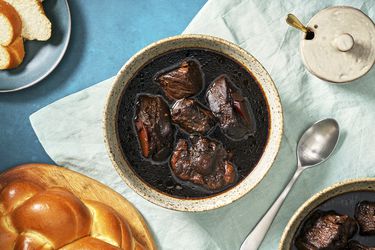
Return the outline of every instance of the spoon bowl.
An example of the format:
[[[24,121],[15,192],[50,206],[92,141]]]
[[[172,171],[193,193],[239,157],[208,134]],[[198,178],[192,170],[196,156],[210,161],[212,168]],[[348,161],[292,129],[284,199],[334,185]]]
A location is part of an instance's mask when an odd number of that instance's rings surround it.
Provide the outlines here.
[[[336,120],[332,119],[325,119],[315,123],[308,129],[304,133],[299,141],[297,148],[297,153],[298,163],[300,167],[311,167],[321,163],[325,161],[331,154],[334,150],[336,145],[339,138],[339,126]]]

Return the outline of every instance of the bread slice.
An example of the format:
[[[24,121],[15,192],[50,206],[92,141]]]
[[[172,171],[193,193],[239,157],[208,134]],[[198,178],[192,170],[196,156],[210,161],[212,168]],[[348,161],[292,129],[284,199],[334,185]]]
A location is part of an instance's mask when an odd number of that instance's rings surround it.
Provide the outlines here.
[[[16,10],[15,10],[13,6],[2,0],[0,0],[0,45],[3,46],[7,46],[14,42],[16,38],[20,36],[22,31],[22,23],[21,19]]]
[[[0,46],[0,70],[6,69],[10,69],[14,68],[18,66],[22,63],[25,53],[24,48],[24,44],[23,39],[20,35],[13,43],[6,47],[2,46]]]
[[[48,40],[51,36],[52,26],[50,20],[46,16],[42,5],[39,0],[4,0],[13,6],[16,9],[20,16],[22,21],[22,37],[28,40],[37,40],[44,41]]]

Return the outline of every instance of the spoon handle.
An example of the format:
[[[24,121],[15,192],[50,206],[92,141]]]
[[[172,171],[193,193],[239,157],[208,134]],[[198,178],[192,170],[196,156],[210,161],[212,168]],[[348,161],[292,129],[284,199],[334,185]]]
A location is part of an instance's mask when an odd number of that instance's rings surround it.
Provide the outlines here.
[[[291,189],[296,181],[303,170],[302,168],[298,167],[294,175],[288,184],[278,198],[267,212],[252,231],[247,237],[241,246],[240,250],[254,250],[258,249],[262,242],[272,223],[276,215],[288,194]]]
[[[288,14],[286,20],[287,23],[291,26],[302,31],[302,32],[307,33],[308,31],[308,30],[295,15],[291,14]]]

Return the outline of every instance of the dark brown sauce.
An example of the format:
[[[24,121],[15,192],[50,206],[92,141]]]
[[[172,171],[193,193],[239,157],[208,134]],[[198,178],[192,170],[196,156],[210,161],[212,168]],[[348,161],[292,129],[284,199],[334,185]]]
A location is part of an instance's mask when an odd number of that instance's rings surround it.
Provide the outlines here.
[[[269,136],[269,109],[262,90],[256,80],[237,62],[223,55],[216,52],[200,49],[191,48],[173,51],[163,55],[146,64],[129,83],[121,99],[118,114],[118,132],[124,156],[135,172],[144,182],[162,192],[172,196],[183,198],[197,198],[210,196],[221,192],[224,190],[208,191],[189,183],[182,182],[173,176],[169,166],[169,160],[162,163],[157,163],[151,162],[143,158],[141,154],[137,139],[136,133],[133,127],[134,110],[137,94],[144,93],[165,96],[159,85],[153,81],[153,77],[159,72],[187,58],[191,58],[197,60],[201,64],[201,68],[204,74],[204,88],[196,97],[202,104],[207,106],[205,95],[208,85],[216,78],[220,75],[225,74],[241,89],[243,95],[247,97],[253,110],[256,121],[257,127],[256,133],[245,140],[237,141],[233,141],[229,139],[222,133],[218,127],[215,127],[208,136],[222,142],[225,148],[233,153],[233,162],[237,168],[237,180],[235,185],[246,177],[252,170],[258,162],[263,152]],[[180,138],[187,138],[187,134],[177,130],[175,137],[175,142]],[[169,101],[165,98],[171,108],[173,101]]]
[[[318,206],[314,209],[312,211],[300,224],[296,233],[294,236],[292,250],[297,250],[294,244],[295,239],[300,232],[304,224],[311,214],[317,210],[328,211],[332,210],[340,214],[345,214],[353,218],[354,218],[355,208],[358,203],[365,200],[370,201],[375,201],[375,192],[367,191],[358,191],[356,192],[351,192],[339,195],[327,200]],[[357,241],[365,245],[371,246],[375,246],[375,236],[361,236],[358,231],[352,239]]]

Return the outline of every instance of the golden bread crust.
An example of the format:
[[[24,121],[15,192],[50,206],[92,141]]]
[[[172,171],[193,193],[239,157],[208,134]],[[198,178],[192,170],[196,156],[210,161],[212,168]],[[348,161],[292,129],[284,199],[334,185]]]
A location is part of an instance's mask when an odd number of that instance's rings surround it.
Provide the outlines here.
[[[51,241],[54,248],[58,248],[67,244],[77,239],[85,236],[89,234],[91,227],[91,214],[85,205],[75,196],[67,190],[60,188],[51,188],[37,194],[30,198],[15,210],[12,214],[12,219],[14,226],[18,232],[34,231],[44,236]]]
[[[7,18],[10,23],[12,27],[11,37],[6,41],[0,45],[5,46],[7,46],[14,42],[20,35],[21,37],[22,29],[22,22],[20,17],[18,13],[13,6],[6,2],[2,0],[0,0],[0,15],[4,15]]]
[[[99,250],[97,249],[104,250],[122,250],[122,248],[119,248],[105,242],[92,237],[85,237],[74,242],[59,249],[60,250]]]
[[[19,250],[31,249],[48,250],[60,249],[64,250],[77,249],[83,250],[87,249],[116,250],[141,250],[145,249],[134,237],[127,221],[114,209],[98,201],[86,200],[81,200],[71,192],[64,188],[56,187],[45,188],[35,183],[28,181],[13,180],[5,185],[0,192],[0,249],[8,250],[12,249]]]

